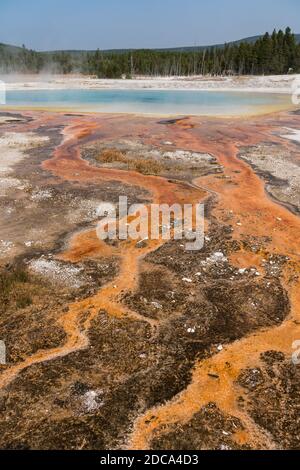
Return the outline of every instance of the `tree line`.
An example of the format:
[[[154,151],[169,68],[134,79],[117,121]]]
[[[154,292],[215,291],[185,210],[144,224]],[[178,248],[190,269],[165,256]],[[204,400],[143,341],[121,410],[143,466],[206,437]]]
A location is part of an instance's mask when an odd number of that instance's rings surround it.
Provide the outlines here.
[[[289,27],[283,32],[274,30],[272,34],[267,33],[254,42],[242,42],[238,44],[226,44],[222,47],[210,47],[198,50],[142,50],[111,52],[103,52],[99,50],[95,52],[60,52],[46,53],[29,50],[24,46],[19,52],[11,52],[4,46],[0,46],[0,68],[3,73],[38,73],[43,71],[47,72],[67,74],[73,72],[78,72],[103,78],[118,78],[125,77],[130,78],[137,75],[156,76],[165,76],[222,75],[250,75],[295,73],[300,72],[300,45]]]

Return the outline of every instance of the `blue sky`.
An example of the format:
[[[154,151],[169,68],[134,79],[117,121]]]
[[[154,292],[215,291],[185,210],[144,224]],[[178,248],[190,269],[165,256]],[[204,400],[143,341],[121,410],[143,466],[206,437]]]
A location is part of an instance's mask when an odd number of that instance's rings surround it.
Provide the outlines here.
[[[92,49],[158,47],[170,47],[192,45],[206,45],[228,41],[258,34],[274,28],[282,28],[288,25],[296,32],[300,33],[300,0],[294,0],[91,0],[0,0],[0,42],[18,45],[24,44],[28,47],[40,50],[59,49]]]

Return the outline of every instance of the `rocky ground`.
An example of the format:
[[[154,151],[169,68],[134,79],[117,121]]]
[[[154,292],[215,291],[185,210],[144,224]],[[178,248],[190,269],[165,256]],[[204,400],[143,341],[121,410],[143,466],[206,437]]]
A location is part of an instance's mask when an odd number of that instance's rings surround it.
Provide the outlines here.
[[[270,196],[279,203],[283,204],[296,214],[300,214],[300,159],[291,150],[286,148],[283,141],[283,144],[275,143],[263,143],[253,147],[249,147],[241,149],[240,158],[250,164],[254,169],[266,182],[266,189]]]
[[[299,449],[299,366],[292,362],[293,342],[300,339],[299,256],[299,143],[285,137],[287,130],[300,128],[299,114],[293,113],[237,121],[191,118],[163,121],[153,118],[25,112],[1,115],[0,132],[0,269],[0,337],[7,347],[7,364],[0,367],[0,448],[5,449],[117,449],[121,448],[182,449]],[[167,204],[204,201],[206,218],[205,245],[201,251],[186,252],[185,241],[100,242],[95,233],[99,205],[103,202],[117,203],[120,194],[128,196],[129,204],[158,202]]]

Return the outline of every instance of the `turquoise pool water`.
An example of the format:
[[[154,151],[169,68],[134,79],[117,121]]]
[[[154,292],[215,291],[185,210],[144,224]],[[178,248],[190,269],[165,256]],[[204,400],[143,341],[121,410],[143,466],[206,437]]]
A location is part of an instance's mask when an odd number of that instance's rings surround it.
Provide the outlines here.
[[[279,108],[287,106],[291,103],[290,97],[286,95],[266,93],[244,92],[198,91],[178,91],[134,90],[42,90],[35,91],[28,90],[20,91],[7,91],[7,105],[12,107],[45,108],[50,108],[88,112],[129,113],[174,114],[219,115],[239,115],[260,112],[269,107]]]

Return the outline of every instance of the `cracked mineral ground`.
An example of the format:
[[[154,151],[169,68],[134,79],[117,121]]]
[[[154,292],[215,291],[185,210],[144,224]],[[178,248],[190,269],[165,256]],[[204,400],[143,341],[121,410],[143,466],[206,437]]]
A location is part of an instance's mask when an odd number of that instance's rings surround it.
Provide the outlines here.
[[[165,120],[153,117],[88,114],[77,115],[40,111],[2,114],[0,125],[0,337],[6,346],[6,364],[0,366],[0,449],[154,449],[197,450],[300,449],[300,367],[295,360],[295,342],[300,340],[300,146],[293,136],[300,128],[300,114],[288,111],[256,117],[222,119],[187,117]],[[146,240],[105,242],[97,239],[98,206],[105,201],[117,204],[119,196],[127,196],[129,203],[164,204],[204,202],[205,208],[205,243],[202,251],[186,252],[185,241]]]

